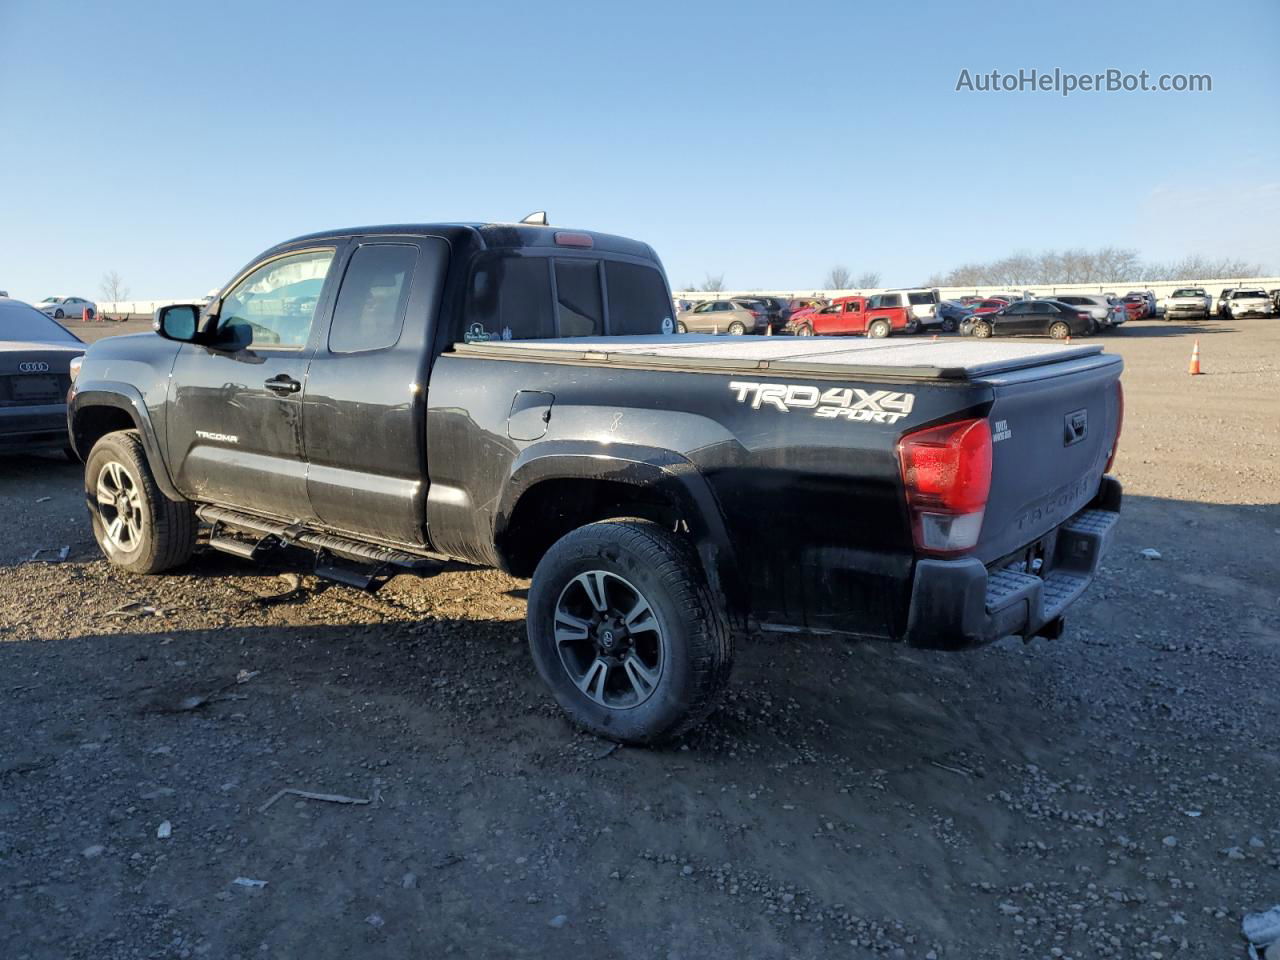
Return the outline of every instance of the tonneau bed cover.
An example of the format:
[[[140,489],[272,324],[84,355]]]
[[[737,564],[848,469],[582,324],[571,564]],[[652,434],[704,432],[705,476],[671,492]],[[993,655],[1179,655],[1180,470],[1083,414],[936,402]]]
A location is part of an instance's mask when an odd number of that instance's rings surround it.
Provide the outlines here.
[[[918,379],[966,380],[1101,354],[1102,345],[1039,343],[948,338],[944,339],[898,338],[876,339],[856,338],[734,337],[709,335],[649,336],[572,338],[520,341],[493,341],[455,344],[458,355],[555,362],[616,363],[620,365],[739,371],[772,371],[775,375],[812,374],[831,376],[888,376]]]

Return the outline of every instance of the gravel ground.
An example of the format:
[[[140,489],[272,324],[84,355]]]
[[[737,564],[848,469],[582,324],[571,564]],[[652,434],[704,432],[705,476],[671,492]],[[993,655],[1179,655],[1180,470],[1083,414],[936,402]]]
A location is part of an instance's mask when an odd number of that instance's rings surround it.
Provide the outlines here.
[[[820,638],[762,637],[740,647],[730,699],[704,727],[665,749],[624,749],[571,731],[535,678],[523,640],[524,584],[492,571],[450,570],[428,579],[396,578],[376,597],[263,568],[205,552],[176,575],[137,579],[108,568],[89,537],[76,468],[52,456],[0,460],[0,467],[0,881],[0,958],[299,958],[582,955],[595,957],[1204,958],[1243,956],[1241,913],[1280,904],[1280,704],[1280,319],[1177,326],[1134,322],[1105,342],[1126,358],[1127,418],[1117,469],[1128,491],[1120,540],[1060,642],[1005,641],[974,653],[945,655]],[[358,805],[283,795],[285,787],[359,799]],[[35,549],[66,547],[66,563],[26,563]],[[1197,334],[1206,376],[1189,379],[1185,366]]]

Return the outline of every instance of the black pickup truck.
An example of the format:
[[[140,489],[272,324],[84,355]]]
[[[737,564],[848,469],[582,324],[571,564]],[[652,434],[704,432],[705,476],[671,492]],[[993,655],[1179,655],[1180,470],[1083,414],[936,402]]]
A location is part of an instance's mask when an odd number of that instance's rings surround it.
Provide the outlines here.
[[[646,742],[673,735],[707,715],[727,680],[734,641],[753,630],[825,631],[952,651],[1010,635],[1058,637],[1066,608],[1089,584],[1118,517],[1120,486],[1106,472],[1115,454],[1122,412],[1121,361],[1093,346],[896,339],[736,338],[674,335],[670,291],[658,259],[647,244],[611,235],[520,224],[390,225],[313,234],[279,245],[249,263],[209,305],[163,307],[153,334],[103,339],[89,348],[68,402],[71,442],[86,462],[86,493],[94,534],[110,561],[137,573],[156,573],[187,561],[204,526],[211,547],[258,560],[284,548],[312,551],[321,572],[360,586],[396,570],[427,570],[449,558],[529,577],[528,632],[533,661],[560,705],[582,727],[622,741]]]

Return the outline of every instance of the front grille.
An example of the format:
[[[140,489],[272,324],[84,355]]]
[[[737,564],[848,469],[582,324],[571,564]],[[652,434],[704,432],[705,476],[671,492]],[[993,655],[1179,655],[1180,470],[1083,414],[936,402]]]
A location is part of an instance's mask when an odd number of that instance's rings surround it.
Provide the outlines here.
[[[44,405],[64,402],[70,387],[70,377],[65,374],[37,374],[29,375],[14,375],[0,376],[0,406],[6,407]]]

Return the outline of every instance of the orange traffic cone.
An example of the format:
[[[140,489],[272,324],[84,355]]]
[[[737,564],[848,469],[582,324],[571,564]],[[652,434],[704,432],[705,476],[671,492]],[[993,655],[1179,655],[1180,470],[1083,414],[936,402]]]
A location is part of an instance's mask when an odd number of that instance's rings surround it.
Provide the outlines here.
[[[1198,337],[1194,342],[1192,355],[1189,366],[1189,375],[1202,375],[1200,363]]]

